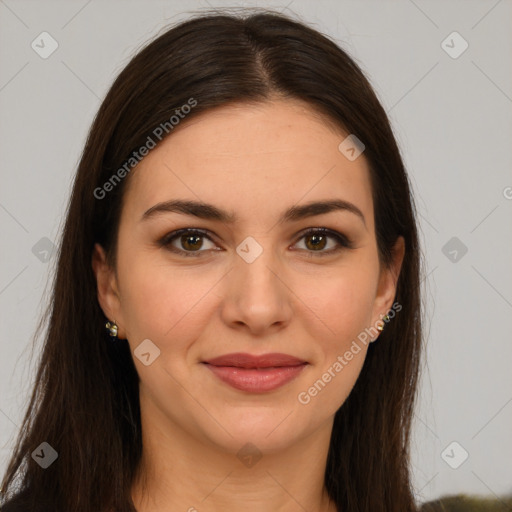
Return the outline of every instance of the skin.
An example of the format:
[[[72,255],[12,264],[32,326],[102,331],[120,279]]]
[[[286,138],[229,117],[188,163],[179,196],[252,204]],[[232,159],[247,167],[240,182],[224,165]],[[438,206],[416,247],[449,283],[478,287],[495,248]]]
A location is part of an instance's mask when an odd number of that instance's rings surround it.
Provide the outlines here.
[[[108,268],[102,246],[95,245],[92,262],[98,285],[98,299],[106,317],[119,325],[118,338],[127,339],[132,353],[143,340],[150,339],[161,353],[148,367],[133,357],[140,379],[140,396],[143,437],[143,462],[131,493],[138,512],[244,510],[249,512],[336,511],[326,494],[323,479],[334,415],[352,390],[361,370],[369,346],[360,343],[362,349],[307,405],[298,402],[298,393],[308,390],[366,328],[376,325],[392,306],[404,251],[403,238],[397,240],[393,265],[386,269],[378,260],[368,164],[363,155],[351,162],[337,148],[347,134],[312,112],[307,104],[294,100],[275,100],[256,105],[240,104],[213,109],[179,125],[167,139],[149,153],[129,177],[119,228],[117,269]],[[309,363],[298,377],[272,392],[252,393],[236,390],[218,379],[200,361],[233,352],[263,353],[282,352],[301,358]],[[240,216],[233,224],[168,211],[141,221],[142,214],[155,204],[177,198],[208,202]],[[336,211],[296,221],[279,223],[280,214],[291,205],[341,198],[359,207],[365,220],[348,211]],[[202,228],[211,233],[212,241],[204,237],[191,246],[178,237],[171,244],[182,251],[203,251],[199,257],[179,256],[156,242],[166,234],[181,228]],[[310,236],[302,236],[304,229],[326,227],[351,238],[355,246],[324,256],[317,255],[339,246],[331,236],[316,250]],[[235,251],[247,236],[253,237],[264,251],[250,264]],[[248,442],[261,458],[250,467],[235,455]],[[148,489],[141,489],[144,476]]]

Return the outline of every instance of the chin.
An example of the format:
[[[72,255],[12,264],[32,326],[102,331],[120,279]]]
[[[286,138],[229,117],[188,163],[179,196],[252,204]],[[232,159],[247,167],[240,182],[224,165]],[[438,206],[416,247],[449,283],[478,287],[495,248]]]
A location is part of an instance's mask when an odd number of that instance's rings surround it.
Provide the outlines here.
[[[210,425],[206,434],[210,441],[232,454],[237,455],[241,449],[259,451],[266,453],[271,453],[281,451],[287,448],[292,444],[307,436],[309,432],[302,428],[293,414],[291,409],[278,413],[275,409],[267,407],[253,407],[249,409],[241,407],[238,414],[225,415],[219,423],[224,427],[213,430]]]

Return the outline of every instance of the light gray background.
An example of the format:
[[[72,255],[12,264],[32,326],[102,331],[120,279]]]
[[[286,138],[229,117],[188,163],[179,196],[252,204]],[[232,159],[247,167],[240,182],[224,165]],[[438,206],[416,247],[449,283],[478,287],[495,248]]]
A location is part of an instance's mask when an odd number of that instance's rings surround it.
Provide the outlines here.
[[[44,236],[56,243],[73,175],[92,119],[109,85],[136,49],[165,25],[189,17],[188,11],[228,5],[271,7],[296,15],[335,38],[357,60],[370,79],[390,117],[417,195],[426,265],[424,285],[429,331],[412,447],[415,488],[420,501],[461,492],[489,495],[512,493],[512,339],[510,335],[512,311],[511,231],[512,195],[512,58],[512,1],[412,1],[342,1],[240,2],[230,3],[198,1],[79,1],[56,2],[0,0],[0,159],[1,163],[0,218],[2,237],[0,285],[1,334],[0,379],[0,469],[2,473],[33,382],[37,354],[30,360],[30,341],[45,298],[45,287],[56,258],[46,260]],[[49,32],[60,46],[48,59],[42,59],[30,46],[43,30]],[[456,30],[470,46],[456,59],[447,54],[462,48],[462,40],[448,39],[444,50],[442,42]],[[453,236],[467,247],[466,255],[454,248],[442,249]],[[455,470],[447,464],[460,462],[464,449],[470,456]]]

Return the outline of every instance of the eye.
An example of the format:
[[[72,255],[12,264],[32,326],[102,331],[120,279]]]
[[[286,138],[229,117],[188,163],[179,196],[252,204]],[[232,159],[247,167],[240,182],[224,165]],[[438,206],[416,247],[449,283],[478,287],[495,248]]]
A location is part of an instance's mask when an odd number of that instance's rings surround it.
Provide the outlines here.
[[[188,257],[200,257],[202,253],[212,250],[220,250],[205,230],[185,228],[170,233],[164,236],[158,243],[161,247],[164,247],[172,252]],[[305,239],[305,249],[299,250],[307,252],[309,257],[318,256],[326,256],[337,252],[345,248],[351,249],[354,245],[347,237],[340,233],[324,228],[311,228],[303,232],[299,240]],[[325,251],[329,239],[334,242],[332,247]],[[213,247],[204,247],[204,239],[213,245]]]
[[[305,249],[300,249],[314,254],[308,254],[308,256],[326,256],[337,252],[345,248],[349,249],[353,247],[353,243],[344,235],[335,231],[330,230],[326,228],[311,228],[304,232],[299,240],[305,240]],[[329,239],[333,240],[334,242],[328,250],[324,250],[328,244]]]
[[[200,257],[202,252],[205,252],[203,239],[205,239],[213,244],[212,240],[205,231],[197,229],[181,229],[164,236],[158,243],[171,251],[188,257]],[[212,248],[207,247],[206,250],[212,250]]]

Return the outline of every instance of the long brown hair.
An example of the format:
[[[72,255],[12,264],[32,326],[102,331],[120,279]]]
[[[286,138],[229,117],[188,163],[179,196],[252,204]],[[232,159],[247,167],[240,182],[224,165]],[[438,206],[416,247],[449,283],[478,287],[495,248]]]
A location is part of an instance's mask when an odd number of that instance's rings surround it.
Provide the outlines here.
[[[110,262],[115,266],[116,240],[123,196],[129,175],[111,187],[106,198],[98,198],[98,192],[136,150],[145,144],[152,133],[193,98],[196,103],[187,115],[187,120],[207,110],[234,102],[263,102],[274,96],[304,100],[328,121],[365,142],[364,154],[370,166],[379,259],[388,266],[398,236],[405,238],[405,252],[395,299],[403,308],[369,347],[364,365],[350,396],[336,413],[325,475],[326,490],[342,512],[400,512],[417,510],[410,480],[409,441],[418,378],[421,344],[420,254],[414,205],[408,178],[385,111],[358,65],[333,41],[303,23],[268,11],[233,15],[225,13],[202,13],[162,33],[135,55],[113,83],[92,124],[77,171],[59,250],[46,331],[34,388],[17,442],[1,485],[7,496],[19,491],[30,511],[45,506],[55,512],[135,511],[130,492],[142,453],[141,428],[138,388],[139,381],[127,341],[111,343],[105,328],[106,319],[98,303],[96,282],[91,265],[91,255],[96,241],[106,249]],[[45,470],[30,455],[44,441],[58,453],[58,459]]]

